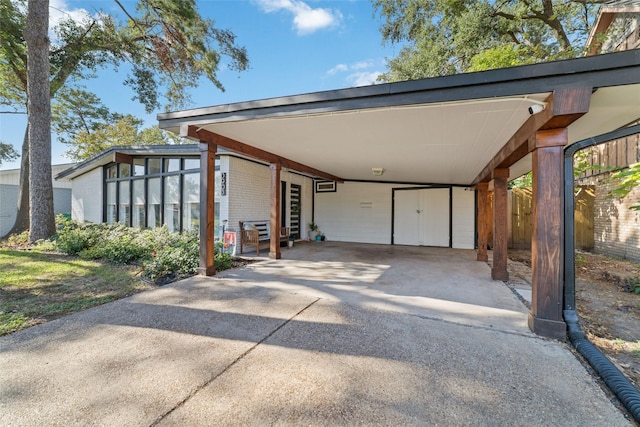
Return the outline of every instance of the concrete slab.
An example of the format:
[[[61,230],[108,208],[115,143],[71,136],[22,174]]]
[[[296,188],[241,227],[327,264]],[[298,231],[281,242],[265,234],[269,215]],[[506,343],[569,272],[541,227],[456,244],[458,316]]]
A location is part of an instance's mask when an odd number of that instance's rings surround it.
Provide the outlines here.
[[[631,425],[564,344],[537,338],[526,329],[526,308],[504,283],[489,281],[489,267],[475,261],[474,252],[325,242],[302,245],[283,251],[284,260],[261,262],[211,278],[194,278],[89,310],[0,339],[0,425],[351,425]]]

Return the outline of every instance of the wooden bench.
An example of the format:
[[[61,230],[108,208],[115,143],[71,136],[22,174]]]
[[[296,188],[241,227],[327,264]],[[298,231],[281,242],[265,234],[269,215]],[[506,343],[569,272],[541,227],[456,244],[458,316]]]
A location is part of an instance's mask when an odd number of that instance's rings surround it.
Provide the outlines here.
[[[256,255],[259,256],[260,244],[264,242],[269,242],[271,237],[270,222],[269,220],[263,220],[259,221],[239,221],[240,237],[240,254],[244,253],[242,248],[246,245],[251,246],[255,246],[256,250]],[[280,227],[280,234],[279,238],[280,242],[288,243],[290,231],[289,227]]]

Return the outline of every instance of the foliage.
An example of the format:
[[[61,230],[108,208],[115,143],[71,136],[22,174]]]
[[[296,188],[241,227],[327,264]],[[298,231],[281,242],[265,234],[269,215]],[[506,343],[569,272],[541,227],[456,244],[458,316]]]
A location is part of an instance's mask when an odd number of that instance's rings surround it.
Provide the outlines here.
[[[84,259],[102,259],[117,264],[135,263],[142,266],[142,275],[148,279],[157,280],[167,277],[185,276],[195,274],[199,265],[199,236],[197,232],[172,233],[165,227],[146,229],[131,228],[118,224],[111,225],[101,224],[81,224],[59,215],[57,218],[59,229],[55,243],[60,252],[77,255]],[[218,249],[215,255],[215,270],[221,271],[232,267],[232,256]]]
[[[619,170],[611,175],[611,180],[612,180],[618,183],[617,187],[610,191],[609,196],[617,196],[624,199],[634,188],[640,184],[640,162],[631,165],[627,168]],[[631,206],[630,209],[640,211],[640,200],[636,200],[634,205]]]
[[[317,231],[318,229],[318,225],[316,223],[312,222],[311,221],[308,225],[309,230],[312,231]]]
[[[509,189],[516,188],[531,188],[532,186],[532,172],[530,172],[517,178],[509,182]]]
[[[7,144],[0,142],[0,165],[1,165],[3,161],[11,161],[17,159],[20,155],[16,152],[11,144]]]
[[[109,66],[117,67],[121,64],[129,64],[131,71],[123,83],[133,89],[134,97],[150,112],[159,107],[162,100],[166,101],[166,108],[185,106],[189,101],[188,88],[200,86],[200,78],[205,77],[220,89],[224,89],[217,77],[217,71],[222,68],[241,71],[249,67],[246,49],[236,44],[235,36],[231,31],[215,27],[214,21],[200,17],[195,0],[138,0],[133,11],[129,9],[130,3],[113,0],[126,19],[100,11],[75,20],[70,13],[52,29],[49,53],[49,98],[55,97],[59,90],[66,85],[96,77],[97,70]],[[0,0],[0,104],[11,106],[17,111],[26,108],[27,78],[27,59],[24,32],[26,24],[26,0]],[[22,152],[24,159],[29,159],[31,163],[49,161],[42,153],[29,156],[29,142],[25,141]],[[28,200],[21,200],[20,213],[28,210]],[[24,173],[21,177],[21,188],[29,185]],[[33,1],[40,6],[47,3]]]
[[[167,244],[159,247],[156,251],[154,257],[144,263],[144,275],[151,279],[155,279],[173,274],[182,275],[189,275],[194,274],[199,266],[199,241],[197,233],[193,232],[188,232],[181,234],[173,234],[168,232],[166,228],[158,228],[155,233],[163,235],[161,240],[165,240]]]
[[[114,123],[96,123],[93,127],[93,131],[80,131],[67,142],[71,147],[67,152],[68,157],[76,161],[85,160],[94,156],[113,146],[143,146],[168,144],[174,142],[179,139],[156,127],[147,128],[141,130],[142,121],[130,115],[126,115],[119,118]]]
[[[508,0],[497,2],[486,0],[372,0],[376,12],[383,21],[380,30],[385,42],[405,44],[398,56],[388,61],[388,72],[381,76],[381,80],[388,81],[407,80],[489,69],[575,57],[580,54],[594,20],[598,0],[572,0],[564,1],[540,0],[530,1]]]

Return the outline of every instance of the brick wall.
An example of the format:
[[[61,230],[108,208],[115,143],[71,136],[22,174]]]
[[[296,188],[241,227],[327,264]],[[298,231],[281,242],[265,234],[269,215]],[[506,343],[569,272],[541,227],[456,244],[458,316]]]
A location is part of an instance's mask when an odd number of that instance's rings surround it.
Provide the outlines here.
[[[239,221],[264,220],[270,220],[270,186],[271,172],[269,166],[231,156],[221,156],[221,164],[220,171],[227,171],[227,197],[220,197],[220,220],[228,219],[228,230],[238,231]],[[301,209],[302,238],[306,238],[307,228],[305,224],[311,222],[312,212],[312,179],[296,174],[281,170],[281,181],[287,182],[287,193],[282,195],[287,204],[287,213],[286,220],[287,226],[289,219],[289,201],[290,183],[301,185],[302,211]]]
[[[640,203],[640,187],[636,187],[622,201],[617,197],[608,197],[609,191],[616,187],[616,183],[609,179],[610,174],[602,174],[597,178],[594,211],[594,252],[632,260],[640,263],[640,212],[629,209],[630,205]]]

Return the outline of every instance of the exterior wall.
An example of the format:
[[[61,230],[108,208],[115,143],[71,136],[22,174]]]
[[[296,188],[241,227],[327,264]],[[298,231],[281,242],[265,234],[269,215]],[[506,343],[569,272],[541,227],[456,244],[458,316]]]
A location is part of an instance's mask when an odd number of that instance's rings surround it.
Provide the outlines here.
[[[230,197],[228,211],[228,228],[237,231],[239,221],[266,220],[270,218],[270,170],[268,166],[248,161],[235,157],[228,156],[229,168],[227,179],[227,193]],[[221,220],[226,219],[221,216]]]
[[[4,236],[13,227],[17,213],[17,207],[19,187],[20,169],[12,169],[10,170],[0,171],[0,236]],[[71,212],[71,182],[53,180],[54,214]],[[64,165],[52,165],[52,175],[54,176],[71,166],[69,163]]]
[[[17,213],[18,187],[17,185],[12,185],[0,184],[0,236],[4,236],[13,227]]]
[[[344,183],[337,183],[337,192],[315,194],[315,222],[328,240],[335,241],[367,243],[391,244],[392,208],[392,189],[405,186],[391,184],[348,182]]]
[[[99,223],[103,222],[103,193],[104,183],[102,166],[91,171],[72,180],[72,188],[71,207],[72,219],[81,222],[87,221],[88,222]]]
[[[387,244],[391,244],[392,208],[392,188],[416,187],[412,185],[407,185],[376,183],[345,182],[337,185],[337,191],[333,193],[315,193],[315,221],[328,240],[349,242]],[[453,188],[452,211],[452,221],[453,231],[452,240],[454,248],[466,248],[473,249],[475,245],[475,197],[473,191],[466,191],[462,188]]]
[[[270,186],[271,172],[269,166],[231,156],[221,156],[220,170],[227,172],[227,197],[221,196],[220,215],[221,220],[228,219],[227,230],[238,231],[239,221],[266,220],[270,219]],[[301,186],[302,200],[301,223],[304,225],[311,222],[312,212],[312,202],[313,181],[309,178],[283,170],[281,174],[281,181],[287,182],[287,193],[281,196],[286,200],[286,222],[289,226],[290,210],[289,202],[290,198],[290,184],[297,184]],[[303,226],[301,232],[303,238],[307,238],[307,227]]]
[[[595,252],[640,262],[640,211],[631,210],[630,206],[640,201],[640,187],[636,187],[623,199],[608,197],[608,193],[616,186],[614,181],[608,179],[609,173],[600,176],[596,185],[595,203],[594,234]]]

